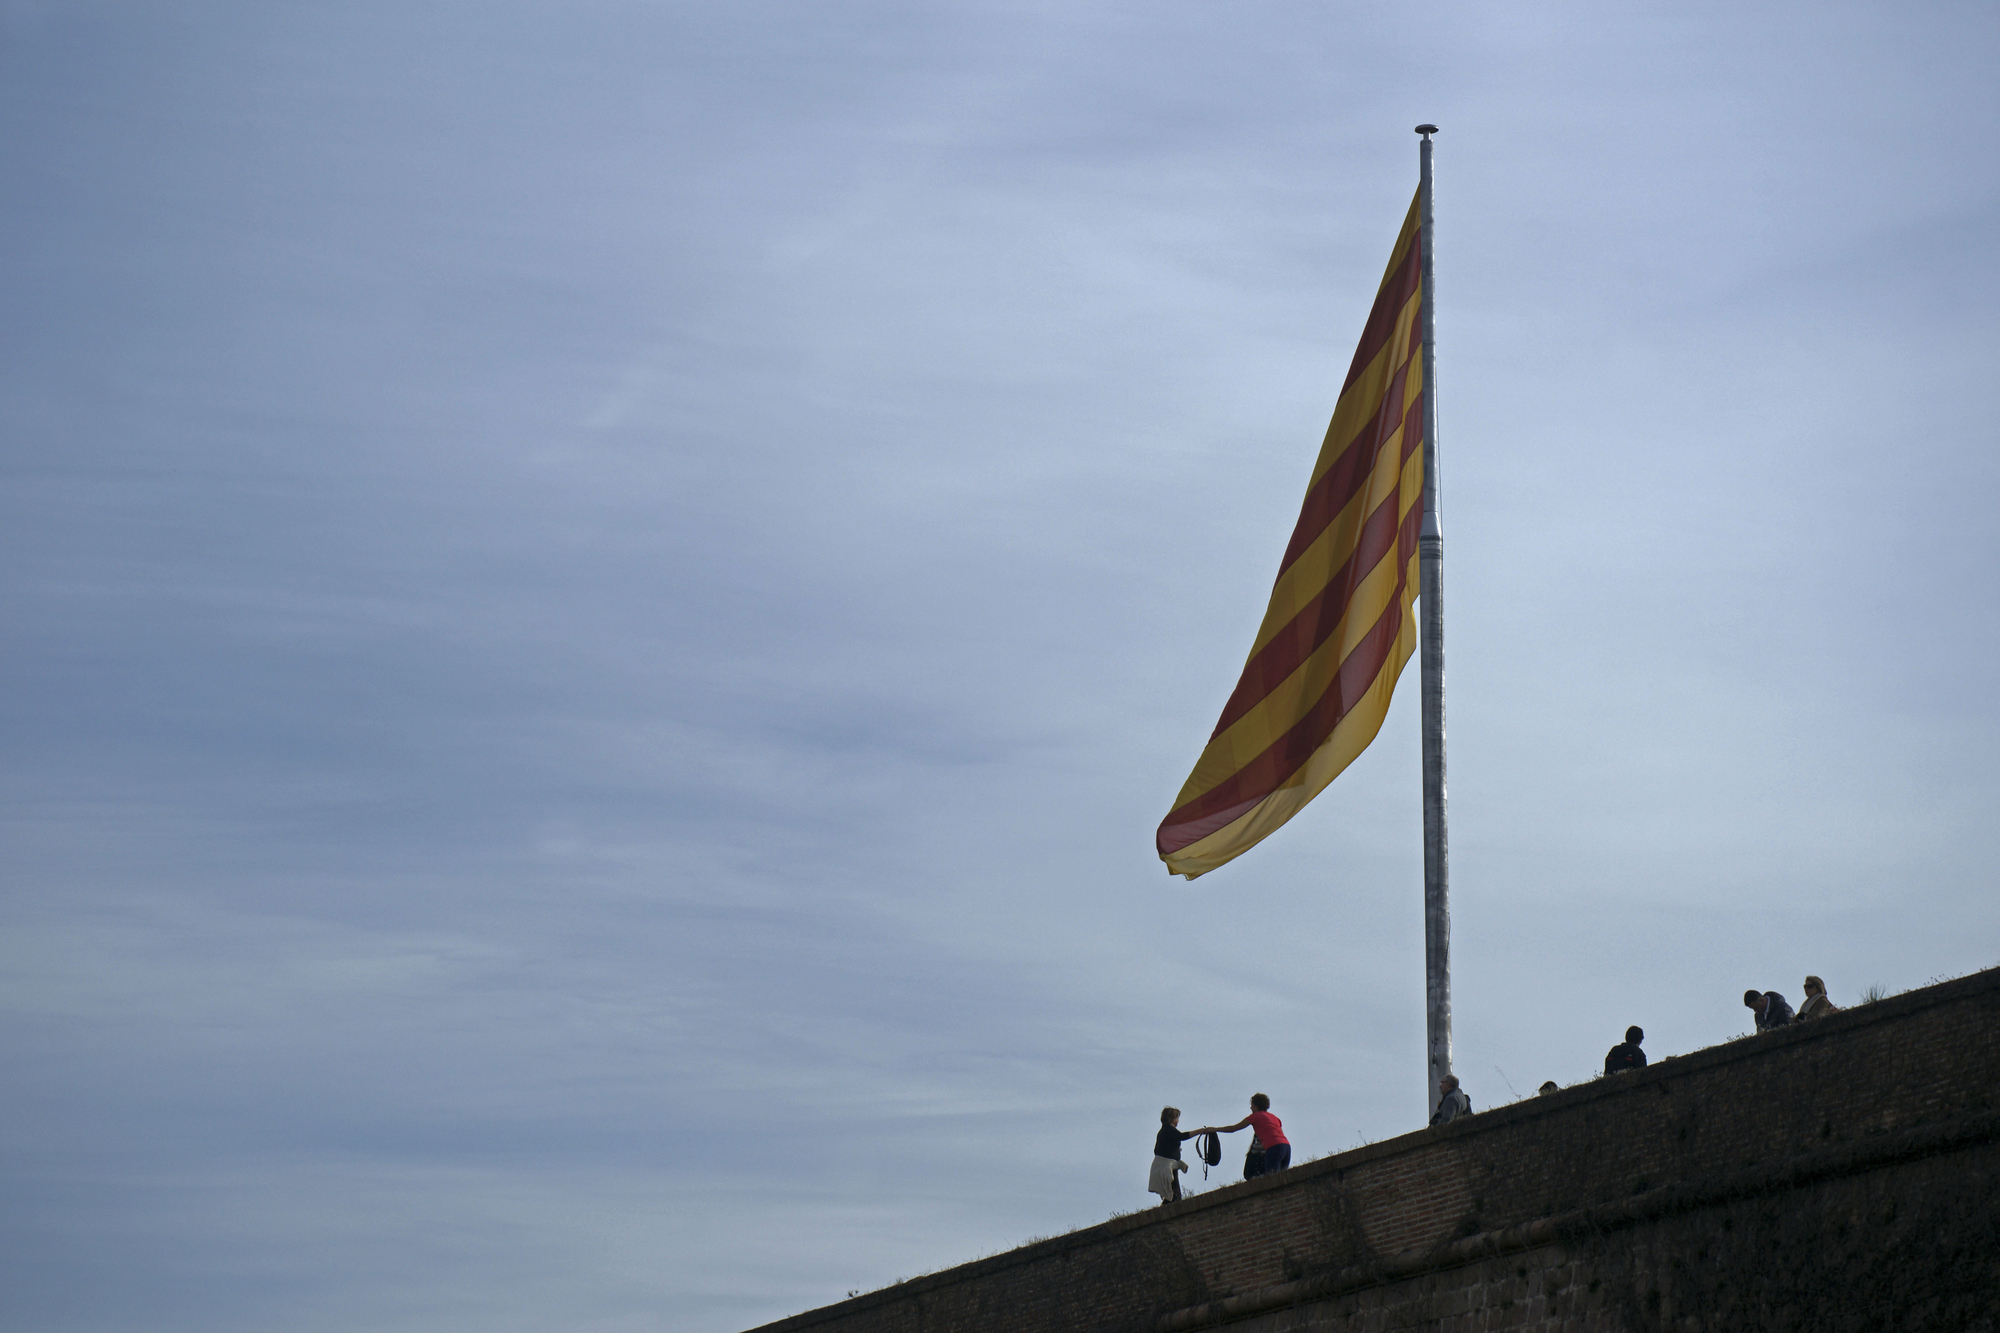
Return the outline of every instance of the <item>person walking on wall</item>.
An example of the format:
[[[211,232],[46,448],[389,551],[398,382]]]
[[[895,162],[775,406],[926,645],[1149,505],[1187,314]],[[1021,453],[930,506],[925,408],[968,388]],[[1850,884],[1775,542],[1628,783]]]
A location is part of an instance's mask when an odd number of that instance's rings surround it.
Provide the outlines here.
[[[1469,1096],[1461,1089],[1459,1079],[1454,1075],[1446,1074],[1440,1084],[1441,1101],[1429,1122],[1431,1126],[1439,1126],[1471,1113]]]
[[[1643,1029],[1635,1025],[1626,1030],[1624,1042],[1612,1047],[1605,1058],[1604,1071],[1605,1075],[1647,1067],[1647,1059],[1640,1045],[1644,1037]]]
[[[1181,1156],[1181,1143],[1203,1131],[1180,1132],[1177,1127],[1181,1112],[1178,1108],[1166,1107],[1161,1110],[1161,1126],[1156,1137],[1155,1152],[1147,1190],[1161,1196],[1162,1205],[1180,1200],[1182,1196],[1178,1175],[1189,1168]]]
[[[1755,1029],[1761,1032],[1782,1026],[1792,1021],[1795,1016],[1787,1001],[1777,991],[1759,992],[1753,989],[1744,993],[1744,1004],[1755,1012]]]
[[[1796,1015],[1796,1021],[1805,1021],[1820,1018],[1840,1011],[1840,1007],[1833,1004],[1825,992],[1824,983],[1818,976],[1808,975],[1804,980],[1805,998]]]
[[[1256,1093],[1250,1099],[1251,1113],[1234,1125],[1212,1127],[1216,1133],[1231,1133],[1248,1126],[1253,1129],[1253,1145],[1246,1156],[1245,1179],[1282,1170],[1289,1166],[1291,1147],[1278,1117],[1270,1113],[1270,1099],[1264,1093]]]

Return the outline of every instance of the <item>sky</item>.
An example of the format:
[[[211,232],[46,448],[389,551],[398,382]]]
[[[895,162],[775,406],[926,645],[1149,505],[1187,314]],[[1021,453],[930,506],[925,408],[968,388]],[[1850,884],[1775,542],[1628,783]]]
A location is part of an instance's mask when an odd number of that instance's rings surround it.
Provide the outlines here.
[[[677,4],[622,0],[158,5],[5,0],[0,41],[0,1325],[19,1331],[733,1331],[1141,1207],[1159,1107],[1226,1124],[1266,1091],[1303,1160],[1416,1129],[1426,1114],[1416,667],[1374,746],[1303,814],[1242,859],[1191,884],[1165,875],[1151,839],[1236,681],[1416,174],[1418,121],[1437,122],[1437,329],[1444,506],[1456,1066],[1477,1108],[1590,1077],[1631,1022],[1655,1060],[1744,1033],[1741,993],[1823,975],[1839,1004],[2000,963],[1996,353],[2000,353],[2000,11],[1987,4]]]

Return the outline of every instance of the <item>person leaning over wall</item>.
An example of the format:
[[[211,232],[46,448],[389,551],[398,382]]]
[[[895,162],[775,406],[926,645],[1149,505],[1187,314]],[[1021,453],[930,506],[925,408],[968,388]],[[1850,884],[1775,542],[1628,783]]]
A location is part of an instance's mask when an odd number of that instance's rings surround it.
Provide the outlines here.
[[[1744,993],[1743,1003],[1754,1011],[1756,1029],[1761,1032],[1782,1026],[1794,1020],[1794,1014],[1785,998],[1775,991],[1761,992],[1751,989]]]
[[[1270,1100],[1263,1092],[1252,1095],[1250,1114],[1234,1125],[1211,1127],[1217,1133],[1231,1133],[1250,1125],[1253,1130],[1253,1143],[1245,1158],[1245,1180],[1285,1169],[1290,1163],[1291,1145],[1283,1132],[1281,1120],[1269,1112]]]
[[[1797,1022],[1817,1019],[1840,1011],[1840,1007],[1833,1004],[1826,993],[1823,981],[1816,975],[1807,975],[1804,980],[1805,999],[1796,1014]]]

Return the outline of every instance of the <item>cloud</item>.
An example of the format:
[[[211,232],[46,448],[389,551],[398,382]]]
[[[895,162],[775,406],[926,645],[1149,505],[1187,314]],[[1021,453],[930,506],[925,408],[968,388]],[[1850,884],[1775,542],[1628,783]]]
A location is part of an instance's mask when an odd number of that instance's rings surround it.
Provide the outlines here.
[[[1423,28],[1380,8],[1063,8],[440,6],[291,14],[246,7],[7,10],[0,153],[21,205],[1,220],[5,735],[0,1056],[15,1074],[0,1122],[11,1311],[26,1328],[739,1328],[1146,1203],[1143,1148],[1162,1102],[1220,1120],[1266,1090],[1306,1156],[1401,1132],[1423,1118],[1415,692],[1349,774],[1253,856],[1191,887],[1164,876],[1149,838],[1233,682],[1415,171],[1414,122],[1443,124],[1438,144],[1458,1063],[1476,1100],[1588,1074],[1630,1021],[1661,1055],[1740,1031],[1740,991],[1822,973],[1838,998],[1991,964],[1994,623],[1990,410],[1995,172],[1961,144],[1994,118],[1987,11],[1624,14],[1451,10]]]

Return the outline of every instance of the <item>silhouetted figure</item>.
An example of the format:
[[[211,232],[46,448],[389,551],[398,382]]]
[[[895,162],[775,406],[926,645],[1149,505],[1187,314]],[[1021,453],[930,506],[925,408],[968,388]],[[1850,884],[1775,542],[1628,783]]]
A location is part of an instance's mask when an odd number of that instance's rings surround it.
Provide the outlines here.
[[[1469,1096],[1463,1092],[1456,1076],[1447,1074],[1440,1083],[1441,1102],[1429,1121],[1431,1126],[1443,1125],[1459,1117],[1471,1114]]]
[[[1794,1017],[1793,1011],[1785,999],[1777,992],[1759,992],[1753,989],[1744,993],[1744,1005],[1754,1011],[1756,1029],[1761,1032],[1782,1026],[1792,1021]]]
[[[1149,1179],[1148,1191],[1161,1195],[1163,1205],[1182,1198],[1178,1174],[1188,1169],[1181,1155],[1181,1143],[1202,1131],[1182,1133],[1177,1129],[1180,1112],[1177,1108],[1167,1107],[1161,1111],[1161,1127],[1156,1137],[1155,1154]]]
[[[1543,1096],[1548,1096],[1560,1091],[1559,1086],[1552,1080],[1543,1082],[1538,1091],[1538,1095]]]
[[[1604,1071],[1605,1075],[1645,1068],[1648,1060],[1640,1046],[1644,1036],[1643,1030],[1635,1025],[1626,1030],[1624,1042],[1612,1047],[1605,1058]]]
[[[1832,1003],[1825,990],[1823,981],[1818,976],[1808,975],[1804,981],[1805,998],[1796,1015],[1796,1022],[1820,1018],[1840,1011],[1840,1007]]]
[[[1235,1125],[1212,1127],[1216,1133],[1231,1133],[1250,1125],[1253,1130],[1253,1145],[1246,1155],[1244,1179],[1285,1169],[1289,1165],[1291,1146],[1282,1129],[1281,1121],[1269,1112],[1270,1100],[1265,1094],[1259,1093],[1251,1097],[1251,1113]]]

